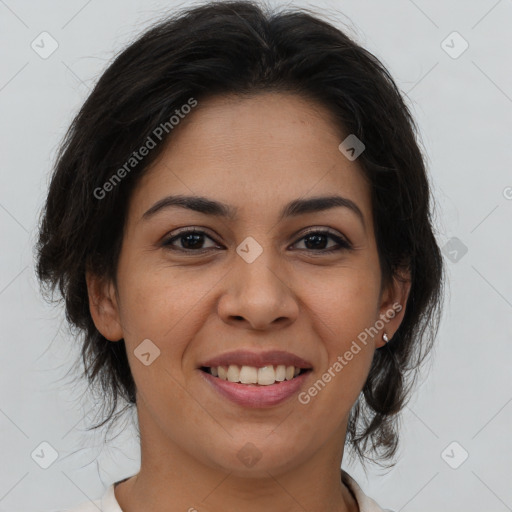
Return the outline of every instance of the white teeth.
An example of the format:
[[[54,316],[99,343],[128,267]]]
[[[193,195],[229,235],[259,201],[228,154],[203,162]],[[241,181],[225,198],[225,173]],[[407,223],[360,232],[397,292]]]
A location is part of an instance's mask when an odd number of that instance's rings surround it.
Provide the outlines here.
[[[258,384],[258,369],[254,367],[242,366],[239,375],[239,382],[246,384]]]
[[[274,384],[276,380],[275,377],[275,371],[273,366],[267,366],[258,369],[257,376],[257,383],[261,385],[269,385]]]
[[[223,380],[227,380],[227,368],[222,366],[218,366],[220,367],[217,367],[218,375],[219,378]],[[210,368],[210,372],[212,369],[213,368]]]
[[[240,368],[236,365],[230,365],[227,372],[227,380],[231,382],[239,382],[240,372]]]
[[[276,381],[284,381],[286,377],[286,366],[284,365],[278,365],[276,368],[276,378],[275,376]]]
[[[259,368],[248,366],[228,365],[230,366],[221,366],[209,368],[209,372],[215,377],[235,383],[269,385],[286,380],[290,380],[300,374],[301,369],[293,366],[278,365],[276,366],[267,366]]]

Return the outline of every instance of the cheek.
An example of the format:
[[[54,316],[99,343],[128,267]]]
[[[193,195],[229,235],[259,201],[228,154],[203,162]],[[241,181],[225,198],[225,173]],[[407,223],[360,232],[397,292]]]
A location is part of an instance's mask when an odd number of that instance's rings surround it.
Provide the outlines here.
[[[170,340],[178,341],[186,335],[186,330],[192,330],[202,315],[201,306],[204,302],[205,294],[214,287],[216,280],[211,276],[205,275],[200,279],[188,270],[165,267],[158,268],[143,265],[125,272],[122,291],[122,301],[120,310],[122,323],[133,343],[138,339],[150,338],[163,347],[167,346]]]
[[[187,350],[190,342],[205,323],[211,312],[207,298],[219,280],[219,276],[204,273],[200,278],[190,269],[143,265],[137,268],[126,268],[122,275],[122,281],[120,315],[129,362],[138,390],[145,398],[145,402],[149,403],[157,397],[164,397],[170,403],[180,403],[187,398],[183,393],[183,368],[186,363]],[[150,365],[146,366],[137,358],[138,348],[146,338],[155,344],[159,351],[153,348],[158,355]]]
[[[120,313],[130,367],[140,396],[148,408],[153,408],[157,418],[157,404],[165,400],[170,410],[174,410],[171,404],[180,404],[188,398],[183,388],[184,383],[181,377],[183,360],[189,339],[193,339],[196,327],[190,323],[200,315],[199,302],[205,291],[195,286],[190,286],[190,277],[181,277],[178,272],[171,273],[170,269],[160,270],[147,268],[134,269],[124,275]],[[144,340],[150,340],[151,344],[146,343],[144,352],[149,352],[150,364],[146,365],[139,357],[142,352],[139,348]]]
[[[355,337],[376,321],[379,308],[379,279],[370,268],[365,269],[359,268],[345,268],[336,275],[332,275],[317,280],[315,287],[311,286],[313,281],[309,283],[308,291],[303,291],[309,302],[308,306],[315,312],[315,316],[326,327],[326,340],[342,349],[346,343],[351,341],[347,338]]]
[[[374,353],[373,340],[364,333],[376,320],[375,313],[377,305],[378,289],[372,280],[346,279],[339,282],[331,283],[323,292],[311,297],[314,311],[315,330],[322,339],[325,352],[316,378],[298,399],[308,413],[303,416],[311,419],[311,428],[315,428],[319,435],[327,435],[346,418],[359,395],[368,375]],[[321,427],[312,419],[321,416],[325,418]]]
[[[309,306],[314,312],[311,318],[315,325],[314,329],[322,339],[325,352],[322,362],[321,374],[325,374],[325,378],[331,391],[324,394],[324,400],[338,401],[341,396],[349,402],[356,399],[369,371],[374,352],[374,340],[368,334],[368,330],[378,319],[378,309],[379,287],[378,277],[369,269],[346,268],[336,279],[325,280],[323,286],[314,293],[309,293]]]

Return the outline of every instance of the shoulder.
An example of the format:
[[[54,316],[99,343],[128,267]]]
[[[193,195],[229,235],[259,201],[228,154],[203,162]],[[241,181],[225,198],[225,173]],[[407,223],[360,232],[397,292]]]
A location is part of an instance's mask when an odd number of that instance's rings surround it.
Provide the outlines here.
[[[357,483],[347,472],[342,469],[342,480],[352,492],[358,504],[360,512],[395,512],[390,509],[384,509],[379,506],[374,500],[365,494],[361,488]]]

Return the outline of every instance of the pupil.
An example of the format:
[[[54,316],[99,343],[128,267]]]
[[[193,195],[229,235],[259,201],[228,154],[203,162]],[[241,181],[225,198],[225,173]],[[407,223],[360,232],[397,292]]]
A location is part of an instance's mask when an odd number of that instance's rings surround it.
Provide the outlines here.
[[[325,248],[325,239],[325,235],[320,235],[316,234],[318,235],[310,235],[307,237],[305,242],[308,249],[321,247],[319,248]],[[308,240],[312,240],[312,239],[316,241],[313,243],[313,247],[309,247]],[[321,239],[323,239],[324,243],[324,244],[322,244]]]
[[[201,244],[201,240],[200,240],[202,236],[201,234],[189,234],[182,237],[182,241],[185,240],[189,241],[192,240],[192,245],[187,242],[184,244],[185,248],[191,249],[192,248],[198,248],[197,244],[199,243],[199,247]]]

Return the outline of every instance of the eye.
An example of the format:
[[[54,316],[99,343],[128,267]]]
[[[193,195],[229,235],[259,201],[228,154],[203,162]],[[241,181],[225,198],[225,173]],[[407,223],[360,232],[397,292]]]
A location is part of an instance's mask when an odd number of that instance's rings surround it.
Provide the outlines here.
[[[200,254],[214,248],[220,249],[218,244],[205,231],[187,228],[167,239],[163,241],[162,245],[166,248],[172,250]],[[313,229],[309,231],[293,245],[296,245],[302,242],[305,244],[305,248],[297,248],[301,250],[323,254],[352,249],[352,245],[344,238],[327,230]],[[326,247],[326,241],[330,239],[335,242],[335,246]],[[206,248],[204,245],[206,238],[214,244]]]
[[[186,252],[193,252],[200,253],[212,248],[212,247],[203,247],[205,238],[210,240],[216,244],[214,240],[203,231],[195,229],[186,229],[166,240],[161,244],[168,249]],[[176,246],[174,242],[178,242],[181,246]],[[212,246],[218,248],[218,245]]]
[[[352,245],[345,239],[327,230],[313,229],[307,233],[297,242],[294,245],[303,241],[306,246],[304,249],[300,248],[298,249],[322,253],[331,253],[343,250],[351,249]],[[334,240],[337,244],[333,247],[327,248],[325,242],[329,239]]]

